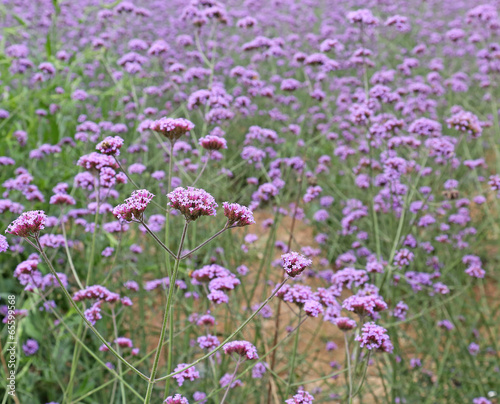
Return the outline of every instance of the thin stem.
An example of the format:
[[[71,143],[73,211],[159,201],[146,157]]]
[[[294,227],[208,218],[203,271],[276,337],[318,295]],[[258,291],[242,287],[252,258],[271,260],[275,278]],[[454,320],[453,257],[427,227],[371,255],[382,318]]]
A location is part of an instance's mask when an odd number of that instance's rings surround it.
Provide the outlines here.
[[[116,315],[113,307],[112,312],[112,319],[115,337],[115,341],[117,352],[120,352],[119,346],[117,341],[118,337],[118,329],[116,319]],[[122,404],[126,404],[126,400],[125,391],[124,387],[123,380],[120,380],[120,389],[122,397]],[[121,362],[118,362],[118,373],[122,375],[122,366]]]
[[[198,180],[199,180],[206,168],[208,163],[209,157],[210,156],[206,156],[206,159],[204,164],[200,172],[194,181],[191,186],[195,187],[194,186]]]
[[[43,249],[39,241],[38,237],[35,238],[37,249],[40,253],[48,266],[50,271],[57,281],[60,287],[68,300],[72,306],[75,310],[80,316],[86,324],[109,350],[112,353],[121,361],[131,370],[145,380],[149,380],[148,377],[138,370],[118,353],[106,340],[85,316],[84,314],[70,295],[61,280],[48,258]]]
[[[95,251],[96,238],[97,230],[97,224],[99,216],[100,194],[99,180],[96,178],[96,184],[95,188],[96,196],[96,211],[94,221],[94,225],[92,239],[91,252],[88,265],[86,281],[86,286],[88,286],[91,280],[91,275],[93,267]]]
[[[290,373],[285,393],[285,397],[288,397],[289,390],[294,378],[295,366],[297,354],[299,338],[300,333],[299,333],[301,321],[302,313],[302,307],[300,307],[299,313],[298,318],[299,316],[299,326],[297,327],[297,331],[295,335],[292,355],[290,367]]]
[[[69,264],[72,271],[74,277],[79,287],[82,289],[84,288],[81,282],[74,266],[70,252],[69,253],[68,241],[63,221],[61,219],[61,226],[65,243],[64,244],[65,249]]]
[[[198,250],[207,244],[215,238],[231,227],[228,227],[226,222],[226,224],[225,227],[212,236],[204,242],[195,248],[186,253],[180,257],[180,260],[182,260],[186,258],[196,251]]]
[[[142,218],[140,221],[140,222],[144,227],[149,234],[153,237],[158,244],[174,258],[176,258],[176,255],[162,242],[146,224]]]
[[[206,354],[192,363],[188,366],[178,371],[159,378],[155,380],[155,382],[168,379],[192,367],[211,356],[217,352],[236,335],[255,317],[259,314],[259,313],[264,307],[276,294],[289,279],[288,277],[283,280],[273,292],[261,305],[250,317],[246,320],[228,337],[216,348]]]
[[[220,404],[223,404],[227,396],[230,389],[231,389],[231,385],[236,376],[237,372],[238,369],[242,361],[241,362],[241,357],[239,357],[234,371],[228,384],[227,388],[221,401]]]
[[[349,349],[349,343],[346,332],[344,332],[344,337],[346,354],[348,371],[349,387],[349,404],[353,403],[352,402],[352,386],[353,388],[352,379],[352,374],[351,361]]]
[[[361,380],[359,385],[355,392],[352,396],[352,398],[359,394],[366,378],[367,368],[368,368],[371,354],[371,351],[369,351],[366,362],[366,364]]]
[[[170,309],[174,292],[175,283],[180,262],[180,257],[185,239],[189,222],[186,220],[183,230],[177,254],[175,260],[175,264],[172,276],[169,280],[169,287],[162,325],[160,333],[160,336],[154,359],[150,378],[148,380],[148,386],[145,399],[143,404],[149,404],[152,394],[153,386],[156,381],[155,379],[158,368],[159,359],[160,357],[167,327]],[[172,343],[172,341],[168,341],[169,347]]]

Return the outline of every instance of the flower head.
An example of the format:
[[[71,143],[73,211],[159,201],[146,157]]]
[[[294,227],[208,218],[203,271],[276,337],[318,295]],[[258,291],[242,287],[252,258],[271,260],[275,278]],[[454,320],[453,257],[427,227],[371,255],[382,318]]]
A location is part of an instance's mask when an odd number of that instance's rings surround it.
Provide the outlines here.
[[[296,252],[291,252],[282,255],[283,268],[290,277],[295,277],[303,272],[306,268],[312,264],[312,260],[311,260],[300,254]]]
[[[177,366],[174,370],[174,372],[182,371],[172,377],[178,382],[179,386],[182,386],[185,379],[189,379],[190,381],[194,381],[194,380],[199,378],[200,377],[199,373],[195,368],[194,366],[187,368],[190,365],[182,363],[184,364],[182,364],[177,365]]]
[[[9,249],[9,245],[5,236],[1,235],[0,236],[0,253],[5,252]]]
[[[141,219],[146,208],[151,201],[154,195],[148,191],[144,189],[140,190],[132,191],[131,197],[126,199],[124,204],[120,204],[113,209],[113,215],[118,218],[129,222],[135,220],[133,219],[139,220]]]
[[[312,395],[307,392],[303,390],[299,390],[293,397],[285,401],[286,404],[312,404],[314,399]]]
[[[166,196],[170,199],[169,206],[180,211],[183,214],[187,221],[193,221],[202,216],[215,216],[216,212],[217,204],[212,196],[204,190],[191,187],[184,188],[178,187]]]
[[[233,341],[226,344],[223,349],[226,354],[230,354],[235,353],[243,358],[250,360],[259,359],[256,349],[254,345],[247,341]]]
[[[5,232],[21,237],[28,237],[36,235],[43,229],[45,228],[45,224],[47,217],[44,211],[29,211],[23,213],[20,217],[10,224]]]
[[[176,141],[183,135],[187,133],[194,128],[194,124],[188,120],[183,118],[168,118],[164,117],[151,123],[150,128],[152,130],[160,133],[172,141]]]
[[[372,322],[363,324],[362,333],[354,339],[357,341],[359,341],[362,348],[366,346],[367,349],[371,350],[373,349],[384,352],[392,353],[393,349],[393,345],[392,344],[385,328],[379,326]]]
[[[228,226],[234,226],[241,227],[256,223],[255,222],[252,211],[246,207],[235,203],[223,202],[224,211],[224,215],[228,218]]]
[[[108,155],[115,156],[119,156],[120,152],[119,150],[122,146],[124,142],[122,138],[118,136],[112,137],[113,136],[108,136],[96,146],[96,150],[97,150],[103,154]]]
[[[180,394],[176,394],[173,396],[168,396],[164,402],[164,403],[169,404],[189,404],[188,399],[183,396],[180,395]]]
[[[204,149],[211,151],[216,151],[222,149],[227,149],[227,143],[225,139],[221,137],[212,135],[207,135],[206,137],[200,138],[199,143]]]

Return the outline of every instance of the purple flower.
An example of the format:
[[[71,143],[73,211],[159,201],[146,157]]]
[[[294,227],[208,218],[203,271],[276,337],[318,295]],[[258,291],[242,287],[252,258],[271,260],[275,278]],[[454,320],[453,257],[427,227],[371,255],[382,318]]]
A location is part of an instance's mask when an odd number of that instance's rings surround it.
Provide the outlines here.
[[[20,237],[27,237],[36,236],[41,230],[45,228],[45,225],[47,217],[44,211],[29,211],[24,213],[17,219],[8,226],[6,233],[13,234]]]
[[[28,339],[25,344],[22,345],[22,348],[25,355],[28,356],[34,355],[39,349],[39,345],[37,341],[33,339]]]
[[[234,353],[238,355],[243,358],[250,360],[258,359],[259,358],[255,347],[250,342],[246,341],[233,341],[224,345],[223,349],[225,353],[230,355]]]
[[[49,203],[55,205],[75,205],[76,203],[75,199],[70,195],[63,193],[56,193],[55,195],[51,196]]]
[[[315,300],[309,300],[307,301],[306,301],[303,308],[305,313],[309,316],[312,317],[317,317],[321,314],[322,314],[324,310],[322,304],[319,302]]]
[[[446,121],[449,128],[453,128],[459,131],[471,134],[475,138],[481,136],[482,132],[482,127],[476,115],[472,114],[471,112],[465,111],[459,111]]]
[[[224,214],[228,220],[228,226],[234,226],[241,227],[256,223],[255,222],[252,211],[246,207],[236,203],[232,203],[224,202],[223,205],[224,210]]]
[[[9,245],[5,236],[1,235],[0,236],[0,253],[5,252],[9,249]]]
[[[216,151],[222,149],[227,149],[227,143],[225,139],[221,137],[212,135],[208,135],[204,137],[199,139],[199,144],[205,149],[211,151]]]
[[[193,221],[202,216],[215,216],[216,212],[217,204],[212,196],[204,190],[191,187],[184,188],[178,187],[167,195],[170,201],[169,206],[180,211],[183,214],[187,221]]]
[[[116,218],[124,220],[128,222],[136,220],[142,220],[144,212],[148,205],[151,201],[154,195],[147,190],[143,189],[144,190],[139,190],[133,191],[131,197],[125,200],[125,203],[117,206],[113,209],[113,214]]]
[[[343,301],[342,306],[345,310],[351,311],[359,315],[359,316],[363,316],[368,314],[373,316],[376,312],[381,311],[387,309],[387,305],[381,296],[374,294],[364,296],[360,295],[354,295],[349,297]]]
[[[188,379],[192,381],[199,378],[200,377],[199,373],[195,368],[194,366],[187,368],[190,364],[186,364],[182,363],[184,364],[179,364],[174,370],[174,372],[177,372],[182,371],[172,377],[178,382],[179,386],[182,386],[185,380]]]
[[[101,255],[105,257],[109,257],[113,254],[114,250],[115,249],[111,247],[107,247],[102,251]]]
[[[307,392],[303,390],[299,390],[296,395],[295,395],[291,398],[286,400],[284,404],[312,404],[314,400],[313,396]]]
[[[385,328],[379,326],[372,322],[368,323],[364,323],[361,334],[354,339],[360,342],[361,348],[365,347],[370,350],[372,349],[384,352],[392,353],[393,349],[393,345],[392,344]]]
[[[169,404],[189,404],[188,399],[183,396],[180,395],[180,394],[176,394],[173,396],[168,396],[164,402],[164,403]]]
[[[480,350],[480,349],[479,345],[473,342],[468,347],[469,353],[474,356],[478,354]]]
[[[398,251],[397,252],[394,257],[394,264],[400,268],[407,266],[412,262],[414,258],[414,254],[409,250],[404,248]]]
[[[113,137],[112,136],[108,136],[96,146],[96,150],[97,150],[103,154],[113,156],[119,156],[120,152],[119,150],[123,145],[124,141],[121,137],[117,136]]]
[[[220,343],[219,339],[215,336],[209,335],[205,335],[207,336],[202,336],[198,337],[197,342],[201,349],[204,349],[211,350],[219,346],[221,344]]]
[[[264,375],[266,372],[266,364],[261,362],[258,362],[252,369],[252,378],[257,379],[261,379]]]
[[[187,119],[181,118],[168,118],[164,117],[151,123],[150,128],[152,130],[160,133],[169,139],[173,142],[179,139],[182,135],[186,134],[193,129],[195,125]]]
[[[484,397],[473,398],[473,404],[492,404],[492,402],[486,398]]]
[[[347,317],[340,317],[335,319],[334,318],[333,322],[340,330],[345,331],[349,331],[355,328],[357,323],[353,320]]]
[[[312,260],[311,260],[300,254],[296,252],[285,253],[281,256],[283,268],[289,277],[295,277],[299,275],[308,267],[312,264]]]

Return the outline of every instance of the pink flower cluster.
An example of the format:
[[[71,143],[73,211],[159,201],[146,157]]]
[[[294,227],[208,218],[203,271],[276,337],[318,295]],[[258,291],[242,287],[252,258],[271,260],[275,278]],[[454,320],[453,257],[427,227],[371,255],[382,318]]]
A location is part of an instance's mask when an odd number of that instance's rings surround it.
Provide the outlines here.
[[[151,123],[150,128],[152,130],[160,133],[172,141],[176,141],[178,139],[183,135],[187,133],[195,127],[193,123],[186,119],[182,118],[168,118],[164,117]]]
[[[357,341],[359,341],[362,348],[366,346],[367,349],[372,350],[372,349],[384,352],[392,353],[393,349],[393,345],[392,344],[385,328],[379,326],[372,322],[364,323],[361,334],[354,339]]]
[[[25,212],[17,219],[8,226],[6,232],[20,237],[29,237],[37,235],[41,230],[45,228],[45,225],[47,217],[44,211],[37,210],[39,211],[31,211]]]
[[[296,252],[291,252],[282,255],[281,257],[283,264],[283,268],[287,274],[287,275],[291,277],[295,277],[301,274],[306,268],[312,264],[312,260],[311,260],[300,254]]]
[[[250,360],[259,359],[257,351],[254,345],[247,341],[233,341],[226,344],[223,349],[225,353],[230,355],[234,353],[238,355],[243,358]]]
[[[151,201],[154,195],[148,191],[144,189],[140,190],[132,191],[131,197],[126,199],[124,204],[120,204],[113,209],[113,215],[119,219],[129,222],[137,220],[141,220],[144,212],[148,205]]]
[[[183,214],[187,221],[193,221],[202,216],[215,216],[216,212],[217,204],[212,196],[204,190],[191,187],[184,188],[178,187],[167,195],[170,201],[169,206],[180,211]]]
[[[255,223],[252,211],[246,207],[236,203],[232,203],[224,202],[223,205],[224,210],[224,214],[228,220],[228,226],[234,226],[241,227],[250,225]]]
[[[119,156],[120,152],[119,149],[123,146],[124,140],[119,136],[111,137],[113,136],[108,136],[96,146],[96,150],[97,150],[103,154],[113,156]]]

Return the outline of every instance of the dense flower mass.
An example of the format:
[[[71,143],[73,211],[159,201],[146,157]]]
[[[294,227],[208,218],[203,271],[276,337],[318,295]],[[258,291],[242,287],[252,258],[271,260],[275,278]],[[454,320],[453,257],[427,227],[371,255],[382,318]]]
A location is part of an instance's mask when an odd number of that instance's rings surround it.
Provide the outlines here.
[[[183,404],[284,402],[290,404],[357,402],[420,402],[497,404],[499,367],[497,362],[498,256],[500,200],[500,41],[500,1],[452,0],[286,0],[196,0],[174,1],[140,0],[5,0],[1,9],[0,118],[0,217],[7,234],[0,236],[0,316],[8,349],[13,328],[18,331],[16,394],[21,402],[131,402]],[[216,215],[220,205],[224,218],[197,218]]]
[[[259,358],[256,348],[250,342],[246,341],[233,341],[224,345],[224,352],[229,355],[233,353],[245,359],[254,360]]]
[[[304,256],[296,252],[292,252],[281,255],[282,265],[287,275],[291,277],[295,277],[299,275],[308,267],[312,264],[312,260],[307,258]]]
[[[150,125],[150,129],[161,134],[166,137],[173,142],[177,140],[184,135],[188,133],[196,126],[193,123],[186,119],[182,118],[168,118],[164,117],[151,123]]]
[[[136,220],[142,220],[143,214],[148,205],[155,196],[148,191],[143,189],[144,190],[139,190],[133,191],[131,197],[125,200],[125,203],[117,206],[113,209],[113,215],[118,218],[129,222]]]
[[[178,210],[184,216],[187,221],[193,221],[202,216],[216,216],[216,209],[218,206],[213,197],[209,193],[204,190],[191,187],[184,188],[178,187],[168,194],[167,196],[170,201],[169,206],[174,209]]]
[[[108,136],[96,146],[96,150],[97,150],[103,154],[108,155],[115,156],[119,156],[121,147],[123,146],[124,140],[119,136]]]
[[[6,232],[20,237],[30,237],[37,236],[41,230],[45,228],[47,217],[44,211],[29,211],[24,213],[17,219],[8,226]]]
[[[376,350],[384,352],[392,353],[393,349],[393,346],[388,335],[387,334],[387,330],[380,326],[379,326],[372,322],[363,325],[363,327],[360,335],[356,337],[356,341],[359,341],[362,348],[365,347],[370,350]]]
[[[224,214],[228,221],[228,226],[233,226],[242,227],[250,225],[255,223],[252,211],[246,207],[240,205],[236,203],[232,203],[224,202],[223,205],[224,210]]]

